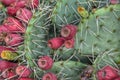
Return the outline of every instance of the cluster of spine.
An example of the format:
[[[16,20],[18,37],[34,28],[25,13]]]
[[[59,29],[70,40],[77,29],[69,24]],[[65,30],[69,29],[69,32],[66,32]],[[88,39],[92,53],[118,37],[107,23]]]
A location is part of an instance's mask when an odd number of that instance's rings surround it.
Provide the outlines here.
[[[119,71],[120,73],[120,40],[119,36],[120,32],[120,4],[119,0],[10,0],[12,1],[6,0],[0,0],[0,14],[1,12],[0,19],[0,60],[0,79],[17,80],[119,80],[120,76]]]

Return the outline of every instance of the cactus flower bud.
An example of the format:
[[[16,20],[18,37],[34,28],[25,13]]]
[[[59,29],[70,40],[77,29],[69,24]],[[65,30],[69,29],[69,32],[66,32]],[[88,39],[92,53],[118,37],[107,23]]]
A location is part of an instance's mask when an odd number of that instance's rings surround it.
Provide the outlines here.
[[[18,66],[16,69],[16,74],[22,77],[26,77],[30,76],[31,72],[31,70],[25,66]]]
[[[97,74],[98,80],[112,80],[118,77],[119,76],[118,73],[117,69],[114,68],[108,65],[108,66],[103,67],[102,69],[97,72]]]
[[[42,78],[42,80],[57,80],[57,76],[54,74],[50,72],[48,73],[46,73]]]
[[[46,70],[51,69],[53,65],[53,61],[51,57],[47,56],[43,56],[41,57],[40,57],[38,61],[38,65],[41,69]]]
[[[55,37],[57,38],[53,38],[49,40],[48,41],[48,46],[53,49],[58,49],[59,48],[64,44],[65,40],[66,39],[59,37]]]
[[[83,7],[81,6],[80,5],[77,9],[78,13],[84,18],[87,18],[89,15],[88,11]]]
[[[32,17],[32,12],[29,10],[25,8],[21,8],[17,11],[16,16],[17,18],[27,23],[29,22],[29,21]]]
[[[8,34],[5,39],[6,45],[9,46],[16,46],[20,45],[23,41],[23,39],[21,35],[19,34]]]
[[[5,19],[3,24],[5,25],[7,29],[11,32],[18,32],[16,33],[20,32],[24,33],[25,31],[25,27],[16,19],[12,17],[9,17]]]
[[[74,46],[74,39],[69,39],[71,40],[66,40],[64,44],[66,48],[73,48]]]
[[[11,48],[9,48],[2,46],[0,46],[0,58],[1,56],[2,51],[10,51],[14,53],[16,51]]]
[[[18,54],[12,51],[8,50],[3,50],[1,53],[1,57],[2,59],[11,60],[15,60],[18,55]]]
[[[77,30],[77,27],[74,25],[68,25],[64,26],[61,30],[61,36],[68,40],[73,38],[76,34]]]

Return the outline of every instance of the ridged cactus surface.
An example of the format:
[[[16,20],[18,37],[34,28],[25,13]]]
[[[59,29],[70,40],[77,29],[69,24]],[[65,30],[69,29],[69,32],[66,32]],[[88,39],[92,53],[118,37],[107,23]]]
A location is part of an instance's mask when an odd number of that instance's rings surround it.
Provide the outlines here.
[[[120,80],[120,37],[119,39],[120,31],[120,0],[0,0],[0,66],[0,80]]]

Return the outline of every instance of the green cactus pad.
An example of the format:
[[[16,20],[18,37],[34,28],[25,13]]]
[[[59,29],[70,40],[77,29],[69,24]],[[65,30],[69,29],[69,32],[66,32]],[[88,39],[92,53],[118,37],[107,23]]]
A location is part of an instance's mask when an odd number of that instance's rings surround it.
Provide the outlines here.
[[[24,44],[23,45],[19,47],[19,51],[23,51],[21,52],[25,55],[25,59],[26,59],[29,66],[32,67],[34,66],[35,68],[35,64],[34,63],[37,58],[38,60],[38,57],[44,55],[49,54],[48,51],[49,53],[47,46],[47,36],[48,32],[47,28],[48,30],[48,25],[47,25],[49,22],[46,15],[49,13],[41,11],[39,11],[35,13],[34,14],[27,27],[27,29],[24,36],[25,36]],[[46,14],[43,14],[44,13]]]
[[[77,11],[78,6],[82,6],[83,7],[88,11],[92,10],[95,6],[95,8],[101,8],[99,7],[106,6],[108,4],[108,0],[98,0],[94,1],[90,0],[92,1],[88,0],[57,0],[57,3],[53,10],[52,14],[52,18],[53,24],[55,24],[57,28],[58,28],[63,25],[70,24],[70,23],[75,24],[79,23],[81,17],[80,16],[78,12]]]
[[[86,19],[82,20],[80,24],[79,23],[79,28],[77,33],[76,36],[76,44],[75,48],[79,50],[80,53],[84,55],[87,54],[91,54],[96,55],[101,53],[105,51],[109,51],[110,50],[114,52],[120,52],[120,36],[119,38],[120,32],[120,4],[116,5],[110,5],[110,6],[99,9],[93,13],[91,13],[88,19]]]
[[[6,17],[5,8],[1,2],[0,3],[0,23],[1,25],[3,21]]]
[[[88,66],[80,62],[75,61],[77,62],[71,61],[57,61],[59,62],[55,62],[51,70],[49,71],[53,71],[52,72],[57,74],[57,76],[59,79],[57,80],[79,80],[80,78],[80,73],[81,73],[83,69],[87,67]]]

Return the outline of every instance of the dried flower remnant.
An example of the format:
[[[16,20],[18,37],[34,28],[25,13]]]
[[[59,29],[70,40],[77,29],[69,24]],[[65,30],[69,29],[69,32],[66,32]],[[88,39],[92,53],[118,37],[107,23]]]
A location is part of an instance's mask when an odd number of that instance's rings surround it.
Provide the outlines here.
[[[73,25],[65,25],[61,30],[61,36],[65,38],[67,40],[72,39],[76,34],[77,30],[77,26]]]
[[[112,80],[118,77],[119,75],[118,74],[118,70],[114,68],[113,67],[108,65],[108,66],[103,67],[102,69],[97,72],[97,74],[98,80]]]
[[[22,77],[26,77],[30,76],[31,72],[31,70],[25,66],[17,66],[16,70],[16,74]]]
[[[42,80],[57,80],[57,76],[55,74],[48,72],[50,73],[46,73],[42,78]]]
[[[53,64],[53,61],[51,57],[47,56],[43,56],[39,58],[38,61],[38,65],[41,69],[46,70],[51,69]]]

